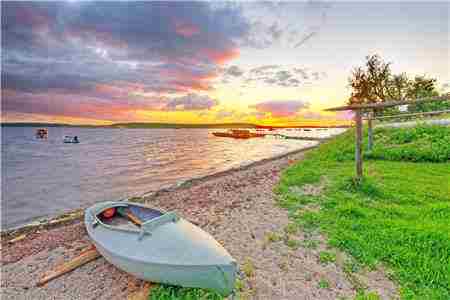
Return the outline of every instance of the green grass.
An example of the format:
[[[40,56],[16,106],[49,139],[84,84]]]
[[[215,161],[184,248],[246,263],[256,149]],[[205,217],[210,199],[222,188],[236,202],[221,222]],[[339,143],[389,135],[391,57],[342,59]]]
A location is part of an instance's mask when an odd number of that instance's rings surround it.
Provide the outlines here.
[[[303,161],[286,169],[277,188],[281,205],[289,210],[290,219],[309,231],[319,229],[328,235],[330,245],[345,251],[352,255],[357,262],[370,268],[382,263],[390,270],[401,288],[401,294],[404,299],[450,299],[450,182],[449,143],[445,145],[440,141],[448,141],[450,136],[450,128],[430,126],[421,126],[414,129],[390,129],[376,130],[375,151],[364,162],[365,179],[359,185],[355,184],[352,178],[354,174],[353,149],[353,132],[346,133],[308,153]],[[320,196],[311,196],[299,195],[292,187],[300,187],[305,184],[318,184],[326,177],[326,187]],[[323,208],[317,211],[301,210],[303,206],[310,203],[318,204]],[[425,145],[425,141],[432,142],[431,146]]]
[[[450,157],[450,127],[434,126],[420,126],[413,128],[400,128],[393,130],[390,128],[377,129],[374,134],[375,144],[373,151],[369,156],[370,158],[403,161],[430,162],[446,162]]]
[[[336,260],[336,254],[326,251],[321,251],[319,254],[319,261],[321,264],[325,264],[334,263]]]
[[[381,299],[379,295],[373,292],[369,293],[358,293],[358,295],[353,299],[356,300],[379,300]]]
[[[329,282],[325,279],[321,279],[318,284],[318,287],[322,289],[328,289],[330,286]]]
[[[450,127],[422,125],[412,128],[378,128],[374,130],[374,146],[371,153],[365,153],[365,158],[382,160],[397,161],[430,162],[447,162],[450,158]],[[322,151],[322,157],[332,161],[346,161],[353,160],[354,154],[354,143],[350,142],[352,133],[350,131],[342,137],[330,144],[326,152]],[[364,149],[367,149],[367,132],[365,129],[364,134]]]
[[[207,300],[219,300],[224,298],[218,294],[200,289],[192,288],[184,288],[175,286],[159,285],[151,290],[148,300],[194,300],[198,299]]]

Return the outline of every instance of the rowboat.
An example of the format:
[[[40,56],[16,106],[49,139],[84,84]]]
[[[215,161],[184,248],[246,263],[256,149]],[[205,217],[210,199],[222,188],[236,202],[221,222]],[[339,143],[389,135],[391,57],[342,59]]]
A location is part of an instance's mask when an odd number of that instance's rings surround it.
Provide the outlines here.
[[[257,133],[251,132],[248,130],[230,130],[226,132],[213,132],[213,135],[217,137],[229,137],[239,139],[245,139],[257,137],[263,137],[266,135],[263,133]]]
[[[166,212],[135,203],[124,201],[117,202],[105,202],[99,203],[87,209],[85,213],[85,224],[89,235],[98,250],[105,259],[120,269],[143,280],[187,287],[194,287],[203,288],[215,291],[224,296],[229,295],[233,290],[236,278],[237,264],[227,251],[208,233],[172,212]],[[117,212],[111,217],[105,219],[105,212],[111,213],[111,208]]]
[[[35,134],[37,139],[47,139],[48,135],[48,130],[45,128],[39,128],[36,130],[36,134]]]
[[[64,143],[79,143],[78,137],[76,136],[65,136],[63,140]]]

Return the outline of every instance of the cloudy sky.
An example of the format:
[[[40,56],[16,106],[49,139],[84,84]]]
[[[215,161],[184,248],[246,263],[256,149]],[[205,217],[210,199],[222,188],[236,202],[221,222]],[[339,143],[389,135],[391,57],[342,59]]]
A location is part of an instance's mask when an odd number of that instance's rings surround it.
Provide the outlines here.
[[[233,122],[237,121],[267,123],[320,122],[345,119],[345,115],[324,114],[322,108],[343,104],[349,95],[347,79],[353,67],[363,64],[365,55],[377,53],[392,63],[394,71],[435,77],[441,90],[450,89],[449,2],[282,2],[99,2],[74,0],[55,2],[2,2],[2,57],[2,121],[31,121],[89,123],[134,122]]]

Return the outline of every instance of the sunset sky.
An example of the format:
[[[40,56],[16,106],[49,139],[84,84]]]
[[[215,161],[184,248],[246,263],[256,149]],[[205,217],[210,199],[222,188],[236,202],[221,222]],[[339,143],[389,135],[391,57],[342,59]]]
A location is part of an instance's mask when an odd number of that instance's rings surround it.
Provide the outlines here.
[[[111,3],[87,1],[41,2],[3,2],[1,3],[2,21],[2,121],[31,121],[99,124],[117,122],[169,122],[192,123],[234,122],[275,123],[322,122],[347,119],[348,115],[321,112],[324,108],[343,104],[350,95],[347,80],[352,68],[363,64],[366,55],[378,53],[386,60],[393,62],[392,70],[413,75],[425,75],[437,78],[440,91],[450,91],[449,2],[307,2],[168,2],[115,2]]]

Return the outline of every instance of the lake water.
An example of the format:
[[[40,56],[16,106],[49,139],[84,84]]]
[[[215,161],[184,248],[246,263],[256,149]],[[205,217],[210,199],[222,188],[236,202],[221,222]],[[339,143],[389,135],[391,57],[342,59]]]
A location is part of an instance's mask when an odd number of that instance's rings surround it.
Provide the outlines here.
[[[257,138],[245,140],[238,140],[227,138],[218,138],[211,135],[212,129],[125,129],[65,127],[49,128],[49,138],[45,140],[38,140],[34,137],[36,128],[26,127],[2,127],[2,152],[1,223],[3,229],[21,225],[41,216],[50,216],[105,200],[116,200],[153,191],[180,183],[188,179],[207,175],[310,146],[317,142],[265,138]],[[64,135],[78,135],[81,144],[63,144]],[[339,133],[335,130],[329,130],[328,134]],[[304,135],[314,136],[314,132],[308,132]],[[317,135],[324,135],[324,131],[317,131]]]

